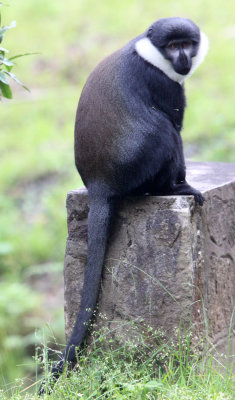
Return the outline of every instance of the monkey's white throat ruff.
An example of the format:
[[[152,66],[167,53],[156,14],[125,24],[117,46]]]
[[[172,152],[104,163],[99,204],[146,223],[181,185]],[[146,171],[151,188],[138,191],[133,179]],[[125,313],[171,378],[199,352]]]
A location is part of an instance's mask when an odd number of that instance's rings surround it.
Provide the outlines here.
[[[196,56],[192,58],[192,66],[190,72],[186,75],[182,75],[175,72],[169,60],[165,59],[158,49],[152,43],[150,39],[146,37],[141,39],[135,43],[135,48],[139,56],[148,62],[162,71],[171,79],[183,85],[184,80],[193,74],[195,70],[203,61],[208,51],[209,43],[207,36],[201,32],[200,35],[200,44],[198,50],[198,52]]]

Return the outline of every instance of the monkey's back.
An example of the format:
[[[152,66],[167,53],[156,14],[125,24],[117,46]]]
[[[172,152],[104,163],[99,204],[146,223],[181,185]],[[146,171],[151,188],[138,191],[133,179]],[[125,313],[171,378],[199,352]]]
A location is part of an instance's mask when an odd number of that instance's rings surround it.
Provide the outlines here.
[[[88,78],[81,94],[76,115],[75,132],[75,159],[76,165],[85,183],[93,176],[98,178],[108,174],[110,164],[118,147],[118,141],[120,141],[120,137],[128,128],[127,113],[118,82],[119,65],[121,57],[121,51],[119,50],[106,58],[95,68]]]
[[[137,54],[128,54],[129,48],[125,46],[102,61],[93,71],[88,78],[81,95],[76,116],[75,133],[75,160],[77,168],[86,186],[95,181],[108,185],[110,189],[117,190],[121,193],[128,192],[142,184],[146,177],[151,179],[162,172],[168,165],[172,174],[180,166],[182,157],[181,140],[178,133],[165,113],[153,106],[152,101],[151,89],[145,79],[142,60],[138,60]],[[162,75],[161,71],[155,71],[154,79],[158,80],[158,74]]]

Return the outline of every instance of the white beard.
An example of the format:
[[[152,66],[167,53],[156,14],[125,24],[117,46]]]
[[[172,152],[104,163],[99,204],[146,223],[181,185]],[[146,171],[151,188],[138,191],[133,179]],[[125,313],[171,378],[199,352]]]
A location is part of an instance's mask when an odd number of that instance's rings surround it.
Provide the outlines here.
[[[164,58],[164,57],[156,47],[152,43],[150,39],[146,37],[136,42],[135,48],[140,57],[141,57],[148,62],[162,71],[171,79],[183,85],[184,80],[193,74],[196,69],[203,61],[208,51],[209,43],[207,36],[202,32],[200,32],[200,42],[197,54],[196,56],[192,58],[192,67],[187,75],[182,75],[174,71],[174,70],[170,61]]]

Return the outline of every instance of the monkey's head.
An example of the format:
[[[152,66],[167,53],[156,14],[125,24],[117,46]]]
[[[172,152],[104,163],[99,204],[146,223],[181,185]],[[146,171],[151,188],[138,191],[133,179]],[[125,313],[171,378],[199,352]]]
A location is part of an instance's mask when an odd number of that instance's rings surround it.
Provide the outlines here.
[[[208,40],[205,34],[201,32],[195,23],[188,19],[184,18],[164,18],[153,23],[145,33],[143,38],[137,41],[135,46],[138,54],[148,62],[162,70],[169,77],[177,82],[182,83],[186,77],[192,74],[199,64],[203,61],[208,49]]]

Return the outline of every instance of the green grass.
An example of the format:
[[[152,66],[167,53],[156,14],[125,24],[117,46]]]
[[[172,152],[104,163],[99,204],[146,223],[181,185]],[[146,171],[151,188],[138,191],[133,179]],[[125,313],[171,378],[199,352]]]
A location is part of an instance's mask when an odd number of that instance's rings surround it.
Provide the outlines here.
[[[231,369],[227,366],[223,365],[224,371],[220,372],[222,364],[220,361],[220,370],[215,363],[215,359],[209,351],[201,357],[201,343],[192,344],[192,335],[183,333],[177,330],[174,338],[178,341],[168,342],[162,332],[155,332],[149,327],[146,336],[138,336],[138,340],[128,342],[117,348],[112,346],[112,341],[103,334],[94,338],[92,347],[81,354],[78,365],[71,373],[64,373],[52,388],[50,378],[47,349],[43,348],[43,362],[46,380],[45,393],[41,398],[49,400],[70,399],[96,400],[100,399],[125,399],[142,400],[146,399],[171,400],[233,400],[233,385]],[[41,380],[39,380],[36,388],[28,382],[28,387],[24,388],[25,382],[18,381],[14,388],[2,392],[1,400],[12,399],[37,399],[37,391]],[[35,362],[41,364],[41,356],[37,355]],[[102,346],[106,340],[105,350]]]
[[[100,2],[93,0],[65,1],[13,0],[1,8],[3,25],[15,20],[18,26],[7,33],[3,42],[10,51],[9,57],[17,53],[37,52],[38,54],[19,59],[14,72],[31,90],[31,94],[14,84],[13,89],[14,99],[0,103],[1,138],[0,143],[1,166],[0,171],[0,278],[5,299],[0,309],[0,352],[5,355],[0,359],[0,383],[14,382],[14,378],[32,374],[34,367],[29,361],[37,342],[33,332],[49,321],[59,341],[63,342],[63,310],[49,310],[46,296],[32,286],[36,278],[48,271],[53,281],[57,273],[61,277],[67,231],[65,201],[67,191],[83,185],[74,167],[73,148],[73,130],[76,107],[81,89],[90,71],[103,57],[113,51],[144,30],[155,20],[162,17],[181,15],[195,20],[209,36],[211,47],[206,61],[186,84],[188,102],[183,133],[187,154],[196,159],[207,160],[234,161],[235,147],[234,79],[233,68],[235,62],[234,19],[235,1],[209,0],[182,1],[168,0],[164,1],[148,0],[104,0]],[[19,298],[21,307],[19,311],[10,311]]]

